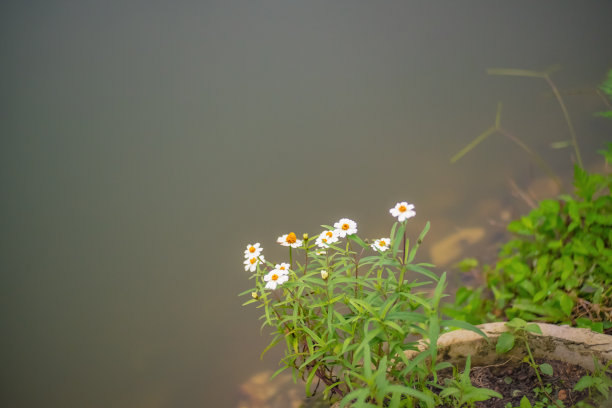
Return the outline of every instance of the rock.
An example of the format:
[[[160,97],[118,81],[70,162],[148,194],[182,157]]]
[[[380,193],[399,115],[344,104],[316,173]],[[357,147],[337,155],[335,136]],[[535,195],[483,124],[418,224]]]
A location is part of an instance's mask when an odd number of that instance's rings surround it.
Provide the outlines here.
[[[463,254],[467,246],[473,245],[484,238],[485,232],[483,228],[476,227],[474,228],[463,228],[450,235],[449,235],[435,243],[430,250],[430,256],[432,260],[432,263],[439,266],[448,265],[451,261],[456,260]]]
[[[303,397],[300,392],[303,388],[293,383],[291,375],[283,373],[271,380],[272,371],[264,371],[254,375],[240,386],[241,399],[236,408],[299,408],[303,403]]]

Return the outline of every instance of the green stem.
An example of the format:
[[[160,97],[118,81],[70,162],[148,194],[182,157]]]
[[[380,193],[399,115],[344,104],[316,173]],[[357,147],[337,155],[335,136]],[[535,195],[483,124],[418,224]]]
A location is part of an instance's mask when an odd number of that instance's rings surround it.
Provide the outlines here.
[[[303,273],[305,276],[307,272],[308,262],[308,249],[306,241],[304,245],[305,247],[305,261]]]
[[[537,377],[539,383],[543,391],[547,396],[557,407],[562,408],[548,392],[542,379],[540,375],[538,366],[536,363],[530,348],[527,337],[526,336],[523,340],[527,351],[529,356],[530,364],[534,370]]]

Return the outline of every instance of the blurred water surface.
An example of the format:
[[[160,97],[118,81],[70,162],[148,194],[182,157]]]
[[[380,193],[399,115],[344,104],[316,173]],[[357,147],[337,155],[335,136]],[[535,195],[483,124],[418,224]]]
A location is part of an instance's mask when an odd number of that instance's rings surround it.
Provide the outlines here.
[[[126,2],[63,1],[3,2],[0,9],[1,254],[0,316],[2,324],[0,402],[9,407],[236,407],[242,398],[240,385],[263,370],[276,370],[279,349],[260,362],[258,355],[270,338],[259,330],[258,312],[235,295],[250,286],[241,263],[245,244],[260,241],[269,260],[280,262],[286,255],[274,240],[288,231],[318,233],[321,226],[347,216],[357,221],[363,237],[384,237],[393,222],[387,210],[403,199],[416,204],[417,217],[410,222],[413,235],[430,219],[433,225],[419,258],[430,261],[434,244],[467,229],[492,241],[499,232],[489,220],[516,215],[523,204],[512,195],[509,178],[523,189],[540,184],[544,175],[516,145],[496,134],[456,164],[449,165],[449,158],[493,123],[497,102],[504,101],[503,125],[543,155],[563,178],[571,173],[571,150],[550,150],[550,143],[570,138],[558,105],[543,79],[486,76],[487,67],[509,67],[541,70],[557,62],[563,68],[551,76],[562,90],[588,90],[566,98],[587,167],[598,166],[596,152],[610,137],[611,124],[591,114],[605,107],[592,91],[612,65],[611,2],[372,1],[276,1]],[[469,244],[474,235],[466,234],[452,242]]]

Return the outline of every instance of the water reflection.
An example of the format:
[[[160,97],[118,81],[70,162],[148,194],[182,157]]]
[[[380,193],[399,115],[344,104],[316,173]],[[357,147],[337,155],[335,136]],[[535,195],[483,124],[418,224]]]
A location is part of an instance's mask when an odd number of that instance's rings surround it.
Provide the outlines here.
[[[382,237],[391,225],[387,210],[400,199],[416,203],[418,216],[411,225],[413,236],[431,219],[432,228],[419,256],[428,260],[436,243],[463,231],[485,230],[481,238],[458,239],[462,250],[491,243],[498,232],[487,220],[518,212],[508,177],[524,190],[542,174],[519,149],[503,138],[491,139],[453,167],[447,160],[491,122],[499,99],[504,101],[504,124],[552,163],[554,170],[566,177],[571,171],[567,150],[550,150],[550,143],[569,138],[560,111],[545,84],[517,78],[486,77],[484,69],[496,65],[539,69],[558,62],[565,68],[554,76],[562,89],[594,87],[608,70],[611,4],[598,3],[512,4],[437,2],[254,2],[144,3],[60,1],[37,3],[2,3],[0,85],[3,89],[1,130],[2,282],[0,299],[3,403],[13,407],[192,407],[201,406],[234,407],[241,403],[240,386],[262,370],[275,370],[280,351],[258,360],[269,336],[259,334],[258,310],[242,308],[236,294],[248,286],[241,264],[244,244],[261,241],[269,260],[282,260],[286,253],[274,243],[277,236],[290,231],[316,233],[321,225],[345,217],[357,220],[365,236]],[[586,163],[594,163],[595,153],[609,137],[610,125],[590,115],[602,107],[595,95],[581,94],[567,99]]]

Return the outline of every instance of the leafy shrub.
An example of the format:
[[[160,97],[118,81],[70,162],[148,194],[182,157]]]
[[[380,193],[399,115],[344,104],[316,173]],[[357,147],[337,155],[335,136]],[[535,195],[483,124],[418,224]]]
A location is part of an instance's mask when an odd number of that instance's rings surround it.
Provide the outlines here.
[[[562,195],[555,199],[541,201],[538,206],[527,215],[510,223],[507,229],[516,236],[501,248],[497,263],[492,266],[485,266],[486,288],[471,289],[463,288],[458,291],[455,306],[446,310],[456,318],[464,318],[473,323],[495,320],[501,317],[566,323],[602,332],[612,327],[612,194],[612,174],[589,173],[576,165],[574,175],[574,195]],[[612,157],[612,142],[606,151],[601,151],[610,165]],[[482,299],[485,292],[493,295],[488,299]]]
[[[357,224],[351,220],[343,219],[325,228],[314,242],[306,235],[299,241],[293,232],[282,236],[276,242],[289,247],[289,263],[274,264],[264,260],[260,244],[248,245],[245,251],[245,269],[253,272],[254,287],[242,293],[253,297],[245,304],[255,304],[263,310],[263,326],[272,327],[274,337],[265,351],[279,343],[285,343],[285,355],[276,374],[291,368],[295,378],[305,379],[307,395],[314,383],[322,384],[326,398],[341,399],[341,406],[366,407],[431,407],[440,404],[444,387],[437,382],[437,371],[452,367],[447,363],[437,361],[437,338],[446,327],[466,328],[484,335],[480,330],[462,321],[442,320],[438,307],[444,294],[446,275],[439,277],[429,270],[432,265],[413,262],[417,251],[429,228],[429,222],[412,246],[406,234],[406,220],[414,215],[413,206],[406,203],[399,203],[390,212],[399,219],[390,230],[390,238],[381,238],[368,243],[357,235]],[[476,394],[462,395],[463,400],[486,399],[493,395],[479,388]],[[404,353],[408,350],[417,350],[416,358],[408,359]],[[408,281],[410,275],[420,276],[424,279]],[[461,382],[462,390],[469,388],[465,380]]]

